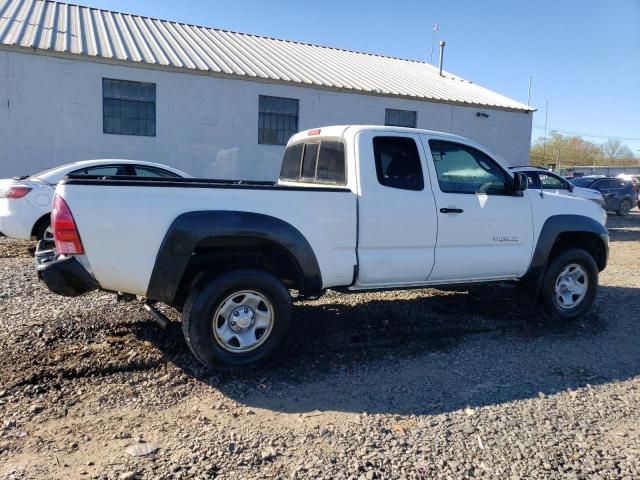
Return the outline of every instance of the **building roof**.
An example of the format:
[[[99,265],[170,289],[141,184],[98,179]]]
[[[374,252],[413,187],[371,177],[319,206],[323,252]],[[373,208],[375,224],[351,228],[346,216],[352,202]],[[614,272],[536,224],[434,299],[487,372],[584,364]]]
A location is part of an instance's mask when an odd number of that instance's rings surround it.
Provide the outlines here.
[[[78,56],[99,61],[129,62],[147,67],[180,69],[200,73],[265,81],[284,82],[306,86],[369,94],[519,111],[534,111],[530,107],[447,72],[441,78],[437,68],[424,62],[390,57],[187,24],[47,0],[0,0],[0,47],[20,48],[67,56]]]

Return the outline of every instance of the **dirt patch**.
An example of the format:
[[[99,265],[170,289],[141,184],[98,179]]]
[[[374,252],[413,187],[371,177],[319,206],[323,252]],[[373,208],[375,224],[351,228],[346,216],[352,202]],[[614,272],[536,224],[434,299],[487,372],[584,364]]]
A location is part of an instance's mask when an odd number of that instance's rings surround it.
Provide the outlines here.
[[[33,257],[33,253],[35,252],[35,242],[29,241],[10,239],[6,237],[0,237],[0,258],[26,258]]]

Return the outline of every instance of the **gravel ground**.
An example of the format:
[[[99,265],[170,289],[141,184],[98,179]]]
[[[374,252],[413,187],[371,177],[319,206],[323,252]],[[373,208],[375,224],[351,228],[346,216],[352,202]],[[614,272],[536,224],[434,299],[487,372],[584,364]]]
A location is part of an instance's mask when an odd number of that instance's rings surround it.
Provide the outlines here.
[[[95,293],[73,300],[52,295],[37,283],[30,253],[31,242],[0,241],[0,478],[184,479],[189,478],[452,478],[523,479],[527,478],[640,479],[640,238],[640,215],[637,211],[626,219],[610,217],[611,256],[593,312],[576,324],[553,324],[536,316],[521,316],[512,305],[511,288],[495,287],[460,292],[429,289],[352,295],[327,294],[319,300],[296,306],[292,331],[284,352],[266,368],[234,374],[206,372],[195,363],[185,346],[177,320],[164,332],[157,328],[138,303],[116,304],[113,294]],[[179,315],[167,308],[166,313],[176,320]]]

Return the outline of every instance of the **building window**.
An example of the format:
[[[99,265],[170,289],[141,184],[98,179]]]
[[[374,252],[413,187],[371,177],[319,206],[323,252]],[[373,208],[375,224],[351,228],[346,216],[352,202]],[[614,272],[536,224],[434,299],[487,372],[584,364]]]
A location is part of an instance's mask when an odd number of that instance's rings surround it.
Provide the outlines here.
[[[417,112],[415,111],[400,110],[394,109],[385,109],[385,126],[391,126],[416,128],[417,124]]]
[[[283,98],[259,95],[259,121],[258,144],[286,145],[290,137],[296,133],[298,129],[298,111],[299,103],[298,99]]]
[[[148,136],[156,136],[156,85],[152,83],[135,82],[103,78],[103,132],[109,134]]]

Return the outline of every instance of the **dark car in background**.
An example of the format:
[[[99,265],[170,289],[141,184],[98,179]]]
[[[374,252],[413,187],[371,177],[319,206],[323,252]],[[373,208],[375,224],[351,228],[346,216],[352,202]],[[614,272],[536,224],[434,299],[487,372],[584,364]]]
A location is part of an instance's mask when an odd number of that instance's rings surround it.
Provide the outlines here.
[[[640,174],[620,174],[615,177],[621,180],[631,182],[635,188],[636,192],[640,194]]]
[[[623,216],[628,215],[629,211],[638,204],[638,196],[633,184],[630,182],[617,178],[598,176],[585,176],[568,179],[572,184],[578,187],[593,189],[597,190],[602,194],[604,201],[604,208],[610,211],[614,211],[619,215]]]

